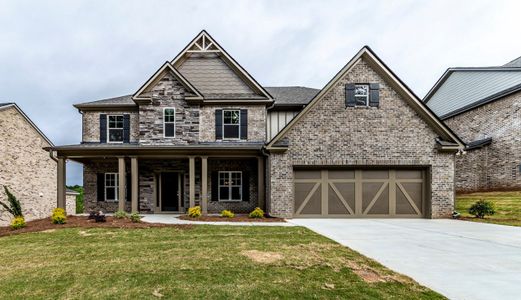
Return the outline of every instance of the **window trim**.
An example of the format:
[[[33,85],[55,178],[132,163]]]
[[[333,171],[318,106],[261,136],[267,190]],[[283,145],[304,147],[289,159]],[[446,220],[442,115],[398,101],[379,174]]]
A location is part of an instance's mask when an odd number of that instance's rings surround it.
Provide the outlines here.
[[[369,101],[370,103],[370,84],[368,83],[355,83],[355,91],[354,93],[355,107],[368,107],[370,106]],[[363,98],[361,97],[357,97],[356,92],[357,85],[358,86],[366,86],[367,88],[367,94],[365,97],[366,103],[365,105],[361,105],[357,104],[357,98]]]
[[[217,196],[218,202],[242,202],[243,200],[243,172],[241,171],[219,171],[217,181],[218,179],[217,189],[218,187],[218,198]],[[231,182],[230,178],[232,173],[236,173],[240,174],[240,178],[241,184],[239,185],[230,185],[232,184],[225,185],[221,185],[221,174],[227,174],[227,179]],[[232,199],[232,188],[234,187],[239,187],[240,195],[240,199]],[[229,195],[228,199],[221,199],[221,193],[220,195],[221,187],[227,187],[228,189],[228,195]]]
[[[107,172],[105,173],[104,174],[104,198],[105,202],[119,202],[119,174],[116,172]],[[107,199],[107,187],[114,188],[115,190],[115,199]],[[115,175],[115,178],[114,185],[107,185],[107,175]]]
[[[241,110],[239,109],[223,109],[222,112],[222,140],[240,140],[241,138]],[[226,111],[238,111],[239,115],[239,119],[238,117],[239,122],[237,124],[225,124],[224,121],[225,120],[224,115]],[[238,126],[238,137],[228,138],[225,137],[225,127],[226,125],[230,126],[231,125],[235,126],[236,125]]]
[[[176,136],[176,118],[175,113],[176,115],[176,111],[175,107],[164,107],[163,110],[162,120],[163,126],[163,138],[175,138]],[[167,109],[172,109],[174,112],[174,121],[172,122],[166,122],[165,119],[165,113]],[[166,136],[166,124],[174,124],[174,135],[172,136]]]
[[[113,143],[115,144],[124,143],[124,120],[124,114],[107,114],[106,119],[107,117],[106,123],[107,121],[107,134],[107,143]],[[109,119],[111,116],[114,117],[122,116],[123,127],[121,129],[122,135],[121,133],[122,139],[121,141],[110,141],[110,132],[111,128],[110,127],[110,123]],[[120,130],[120,128],[113,128],[113,130]]]

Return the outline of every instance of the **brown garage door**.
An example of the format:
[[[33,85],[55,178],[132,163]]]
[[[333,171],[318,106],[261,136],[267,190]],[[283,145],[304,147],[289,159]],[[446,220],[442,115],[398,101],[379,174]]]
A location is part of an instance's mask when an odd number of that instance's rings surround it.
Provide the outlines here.
[[[420,169],[379,169],[339,170],[332,169],[328,170],[295,170],[294,175],[294,217],[416,217],[424,217],[426,205],[426,188],[425,171]]]

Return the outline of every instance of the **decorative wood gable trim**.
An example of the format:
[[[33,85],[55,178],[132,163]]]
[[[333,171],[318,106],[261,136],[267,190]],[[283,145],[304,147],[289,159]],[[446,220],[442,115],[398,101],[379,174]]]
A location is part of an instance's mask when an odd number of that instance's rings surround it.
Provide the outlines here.
[[[222,48],[205,30],[202,30],[172,61],[171,62],[172,66],[179,68],[187,58],[193,53],[213,53],[218,54],[229,67],[251,88],[257,93],[266,98],[266,100],[273,102],[273,98],[253,77]]]
[[[419,113],[422,117],[441,137],[457,144],[459,149],[464,149],[464,142],[434,114],[375,54],[368,46],[364,46],[325,86],[311,101],[308,105],[289,122],[266,146],[266,150],[280,150],[276,143],[284,137],[286,133],[324,97],[336,84],[348,72],[359,62],[362,57],[379,74],[401,95],[402,95],[409,105]]]
[[[189,91],[196,96],[188,96],[184,99],[191,100],[202,100],[203,98],[202,94],[178,71],[174,68],[170,62],[166,61],[143,85],[133,96],[132,99],[136,102],[147,102],[151,100],[149,96],[143,96],[143,93],[147,92],[149,87],[153,87],[162,77],[160,76],[166,72],[170,71],[179,82]]]

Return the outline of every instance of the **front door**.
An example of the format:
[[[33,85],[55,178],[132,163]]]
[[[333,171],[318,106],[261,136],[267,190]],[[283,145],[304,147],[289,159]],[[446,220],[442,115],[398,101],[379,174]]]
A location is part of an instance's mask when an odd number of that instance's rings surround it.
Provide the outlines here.
[[[166,172],[161,174],[161,211],[180,211],[180,198],[181,192],[180,185],[181,187],[180,180],[181,180],[180,173],[176,172]]]

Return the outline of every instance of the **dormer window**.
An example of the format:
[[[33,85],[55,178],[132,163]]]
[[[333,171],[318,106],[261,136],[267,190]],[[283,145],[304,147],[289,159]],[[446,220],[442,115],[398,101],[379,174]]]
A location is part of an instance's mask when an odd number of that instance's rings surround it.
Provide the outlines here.
[[[240,139],[240,124],[241,126],[240,117],[240,110],[223,110],[223,138],[226,139]]]
[[[108,124],[107,137],[108,142],[116,143],[120,143],[123,142],[123,135],[124,137],[123,130],[124,124],[123,115],[109,115],[107,116],[108,120]]]
[[[356,106],[368,106],[369,104],[369,85],[363,84],[356,84],[355,87],[355,92],[354,94]]]

